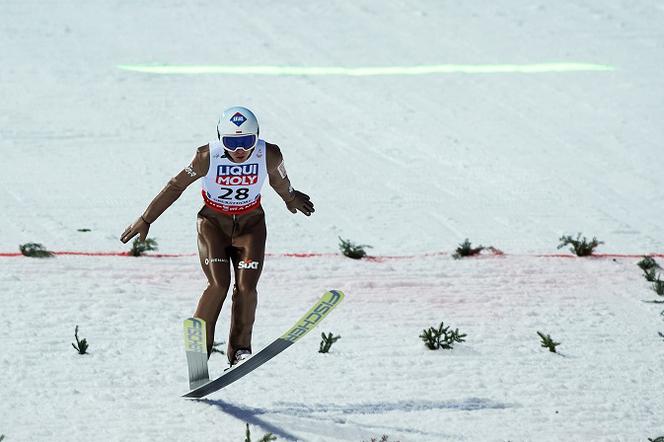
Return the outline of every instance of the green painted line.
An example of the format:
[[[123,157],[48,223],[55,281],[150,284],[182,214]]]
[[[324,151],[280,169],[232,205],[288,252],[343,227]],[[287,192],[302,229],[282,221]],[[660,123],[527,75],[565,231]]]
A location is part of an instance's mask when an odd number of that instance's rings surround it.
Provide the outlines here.
[[[155,74],[186,75],[213,74],[232,75],[261,75],[284,76],[373,76],[406,75],[449,74],[457,73],[472,74],[529,73],[573,72],[596,71],[612,71],[616,69],[612,66],[586,63],[541,63],[537,64],[503,64],[473,65],[456,65],[450,64],[436,65],[376,67],[308,67],[286,66],[242,66],[208,65],[118,65],[118,69],[137,72]]]

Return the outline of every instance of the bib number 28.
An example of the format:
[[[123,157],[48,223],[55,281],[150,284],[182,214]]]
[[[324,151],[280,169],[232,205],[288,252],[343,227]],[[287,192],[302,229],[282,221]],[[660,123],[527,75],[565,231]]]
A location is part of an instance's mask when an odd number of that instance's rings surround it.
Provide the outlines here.
[[[244,188],[221,188],[222,193],[219,197],[220,199],[231,200],[235,199],[236,200],[246,200],[249,196],[249,188]]]

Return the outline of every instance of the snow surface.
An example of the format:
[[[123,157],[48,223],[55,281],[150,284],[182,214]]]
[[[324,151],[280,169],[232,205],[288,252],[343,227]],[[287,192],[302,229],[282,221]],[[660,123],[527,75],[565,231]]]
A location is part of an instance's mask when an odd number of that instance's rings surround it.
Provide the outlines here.
[[[270,430],[282,440],[363,441],[388,433],[391,441],[480,441],[571,440],[642,441],[664,435],[664,354],[662,305],[641,302],[656,298],[635,264],[639,254],[664,252],[662,148],[664,134],[664,3],[644,1],[588,1],[558,2],[505,0],[488,3],[449,1],[227,2],[32,1],[4,0],[0,3],[0,180],[0,252],[16,252],[19,243],[39,242],[56,251],[122,251],[118,236],[171,177],[189,163],[195,148],[213,139],[219,111],[238,103],[253,108],[261,120],[263,137],[281,146],[293,186],[310,194],[318,209],[312,218],[291,215],[271,189],[264,192],[269,236],[254,337],[257,349],[285,331],[326,288],[342,289],[348,297],[315,332],[251,375],[201,402],[180,399],[187,386],[180,322],[192,313],[205,281],[196,256],[195,215],[201,204],[197,182],[151,227],[162,252],[183,255],[172,258],[61,256],[48,261],[0,256],[1,367],[0,432],[8,440],[244,440],[244,422],[251,424],[254,441]],[[522,64],[547,62],[584,62],[614,66],[610,72],[349,77],[345,76],[295,76],[155,75],[119,70],[122,64],[271,65],[364,67],[448,64]],[[560,235],[579,232],[605,240],[599,251],[633,256],[584,259],[536,256],[555,253]],[[428,351],[417,335],[442,320],[469,336],[452,351]],[[506,256],[454,261],[448,254],[465,238],[506,251]],[[336,254],[339,236],[372,246],[371,255],[401,257],[354,262]],[[90,344],[90,356],[78,356],[69,344],[75,324]],[[343,336],[326,356],[316,352],[322,330]],[[539,347],[538,329],[562,342],[557,355]],[[217,340],[226,339],[229,303],[220,316]],[[221,373],[225,357],[214,355],[210,370]],[[308,259],[285,255],[295,252],[316,252]]]

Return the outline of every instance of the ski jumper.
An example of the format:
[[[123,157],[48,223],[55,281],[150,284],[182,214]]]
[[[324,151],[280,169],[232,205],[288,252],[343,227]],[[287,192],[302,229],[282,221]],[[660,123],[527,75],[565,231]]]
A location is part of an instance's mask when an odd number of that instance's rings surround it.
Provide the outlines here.
[[[257,284],[262,271],[266,237],[266,229],[263,209],[260,203],[262,187],[267,177],[270,184],[287,204],[293,197],[293,191],[285,170],[281,153],[278,146],[259,140],[249,158],[241,163],[232,162],[220,142],[215,141],[198,149],[191,163],[170,181],[151,203],[143,215],[146,222],[151,223],[182,194],[186,187],[202,177],[202,193],[204,205],[197,217],[198,248],[200,264],[209,283],[201,296],[194,316],[206,320],[208,356],[211,352],[216,322],[230,287],[232,270],[234,278],[232,301],[232,312],[227,354],[229,361],[238,349],[251,350],[251,339],[257,303]]]

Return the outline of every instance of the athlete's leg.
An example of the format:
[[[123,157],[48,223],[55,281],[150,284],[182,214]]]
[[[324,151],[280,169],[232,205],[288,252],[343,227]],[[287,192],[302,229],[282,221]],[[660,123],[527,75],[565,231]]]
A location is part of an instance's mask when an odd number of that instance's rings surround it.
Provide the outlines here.
[[[208,285],[200,298],[194,316],[205,320],[206,324],[208,358],[211,353],[214,338],[215,326],[229,288],[231,275],[230,270],[230,262],[228,254],[228,248],[231,239],[224,233],[216,220],[210,219],[199,214],[197,221],[198,241],[199,256],[202,268],[208,280]]]
[[[251,351],[252,332],[257,304],[257,286],[263,266],[266,235],[266,231],[262,209],[256,209],[262,212],[243,228],[242,233],[233,239],[233,250],[231,256],[233,263],[235,278],[232,301],[232,314],[228,350],[228,356],[231,363],[236,349],[247,349]]]

